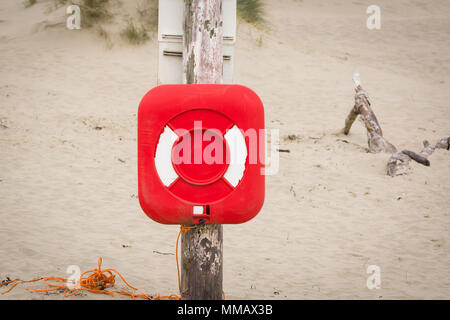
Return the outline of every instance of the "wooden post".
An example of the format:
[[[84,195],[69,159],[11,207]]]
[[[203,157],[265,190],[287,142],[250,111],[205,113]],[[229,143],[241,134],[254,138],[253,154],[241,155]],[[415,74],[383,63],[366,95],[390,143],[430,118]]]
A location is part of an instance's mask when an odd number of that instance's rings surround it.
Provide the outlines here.
[[[222,83],[222,75],[223,55],[222,50],[223,32],[221,15],[222,11],[222,0],[184,0],[183,43],[183,82],[187,84],[218,84]],[[222,299],[223,261],[223,230],[222,225],[206,224],[182,233],[181,242],[181,293],[182,299],[197,300],[215,300]]]

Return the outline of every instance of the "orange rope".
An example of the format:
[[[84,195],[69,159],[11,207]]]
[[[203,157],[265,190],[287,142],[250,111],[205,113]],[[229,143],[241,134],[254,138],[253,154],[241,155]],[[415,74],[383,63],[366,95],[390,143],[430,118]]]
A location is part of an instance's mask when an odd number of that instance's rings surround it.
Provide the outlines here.
[[[64,296],[69,297],[77,293],[82,290],[94,293],[100,293],[114,296],[114,293],[116,293],[129,296],[134,299],[138,298],[142,298],[150,300],[180,300],[179,295],[173,294],[166,296],[162,296],[158,293],[157,297],[143,293],[135,293],[130,291],[122,290],[107,291],[106,288],[114,287],[115,283],[115,276],[118,275],[127,286],[137,292],[138,289],[130,285],[120,273],[114,269],[109,269],[101,270],[102,259],[101,256],[98,260],[98,269],[92,269],[81,274],[78,288],[72,288],[67,285],[69,279],[58,277],[43,277],[25,281],[11,280],[0,284],[0,287],[13,283],[13,286],[1,293],[4,294],[10,292],[16,285],[23,283],[34,282],[42,280],[51,289],[34,289],[26,288],[27,290],[37,292],[50,292],[64,289]],[[50,280],[59,282],[59,284],[48,283]]]
[[[69,297],[77,293],[81,290],[96,293],[100,293],[114,296],[114,293],[130,296],[132,299],[141,298],[151,300],[180,300],[180,297],[176,294],[171,294],[167,296],[161,296],[158,292],[158,295],[154,297],[144,293],[134,293],[130,291],[119,290],[108,291],[104,289],[114,287],[115,283],[115,277],[117,274],[127,286],[133,290],[138,291],[138,289],[130,285],[118,271],[112,268],[101,270],[102,259],[101,256],[98,260],[98,269],[88,270],[81,274],[79,283],[79,287],[69,287],[66,283],[72,280],[60,277],[42,277],[25,281],[21,281],[17,279],[6,281],[0,284],[0,287],[11,284],[13,285],[2,293],[3,294],[10,292],[13,288],[20,284],[25,283],[34,282],[42,280],[51,289],[34,289],[26,288],[27,290],[35,292],[50,292],[64,289],[64,296]],[[180,272],[178,255],[179,241],[181,234],[197,227],[196,226],[188,227],[181,225],[176,242],[176,260],[177,268],[178,284],[180,295],[182,295],[181,288]],[[47,282],[52,280],[60,283],[58,284],[54,284]],[[225,294],[222,290],[223,295],[223,299],[225,299]]]
[[[20,281],[16,279],[16,280],[9,281],[0,285],[0,287],[4,285],[6,285],[10,283],[15,282],[9,289],[6,290],[1,294],[10,292],[13,288],[19,284],[24,283],[33,282],[38,281],[43,279],[42,277],[40,278],[38,278],[30,280],[24,281]]]

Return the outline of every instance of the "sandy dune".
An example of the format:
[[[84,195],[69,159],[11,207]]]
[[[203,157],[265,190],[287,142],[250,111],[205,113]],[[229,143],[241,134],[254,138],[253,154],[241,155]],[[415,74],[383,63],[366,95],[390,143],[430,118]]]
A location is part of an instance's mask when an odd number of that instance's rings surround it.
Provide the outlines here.
[[[279,128],[282,147],[292,152],[280,154],[280,173],[266,178],[266,198],[263,210],[255,219],[245,224],[224,226],[224,288],[228,299],[365,299],[450,298],[450,152],[438,149],[431,157],[431,168],[414,164],[412,174],[391,178],[384,173],[388,155],[367,154],[366,130],[358,120],[347,137],[338,134],[353,103],[352,73],[358,69],[386,137],[399,148],[419,151],[423,139],[434,141],[450,131],[450,6],[448,1],[377,1],[382,11],[382,30],[369,30],[365,27],[369,1],[345,1],[282,0],[266,2],[267,31],[261,31],[239,22],[235,59],[235,82],[246,85],[259,94],[265,106],[267,128]],[[27,9],[18,1],[2,0],[0,6],[0,281],[7,277],[25,279],[41,276],[65,276],[68,265],[79,265],[82,271],[94,268],[100,255],[105,267],[114,267],[143,292],[167,294],[178,291],[174,252],[178,227],[157,224],[144,215],[137,200],[136,113],[140,98],[156,84],[157,60],[157,37],[138,47],[119,43],[108,49],[104,40],[87,30],[71,31],[60,25],[49,27],[62,12],[48,12],[48,0]],[[24,284],[0,299],[64,299],[62,294],[45,295],[26,291]],[[381,290],[368,290],[366,267],[377,264],[381,270]],[[101,295],[89,294],[70,299],[110,299]],[[283,140],[288,135],[299,135],[296,141]]]

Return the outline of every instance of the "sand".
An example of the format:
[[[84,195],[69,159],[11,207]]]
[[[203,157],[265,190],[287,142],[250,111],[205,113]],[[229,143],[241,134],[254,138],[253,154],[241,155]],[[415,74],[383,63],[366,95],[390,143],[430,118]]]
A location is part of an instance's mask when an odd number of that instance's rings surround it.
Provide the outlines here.
[[[265,107],[266,127],[280,130],[281,148],[291,150],[280,154],[280,171],[266,179],[266,201],[260,214],[247,224],[224,226],[224,289],[228,299],[416,299],[450,298],[450,203],[450,152],[438,149],[430,158],[431,166],[427,168],[413,162],[411,174],[391,178],[385,174],[385,167],[389,154],[368,154],[365,129],[360,121],[356,121],[348,137],[338,134],[354,101],[352,73],[359,70],[386,138],[400,149],[420,150],[423,139],[434,141],[450,131],[450,7],[447,1],[377,1],[382,11],[381,30],[369,30],[365,27],[369,1],[282,1],[266,1],[266,30],[259,30],[243,22],[238,23],[234,77],[235,83],[246,85],[260,95]],[[19,1],[3,0],[0,4],[0,274],[0,279],[11,278],[29,279],[39,276],[67,276],[67,266],[78,265],[83,271],[96,267],[98,257],[103,257],[104,266],[118,269],[129,282],[144,292],[166,294],[178,292],[174,251],[178,226],[154,223],[141,211],[137,197],[136,111],[141,97],[157,83],[157,36],[141,46],[132,46],[113,39],[113,47],[90,30],[70,31],[63,26],[64,11],[48,11],[49,1],[41,1],[26,10]],[[61,293],[48,295],[26,291],[24,284],[0,299],[67,299]],[[381,271],[381,288],[370,290],[366,285],[369,265],[378,265]],[[68,299],[111,299],[106,296],[88,293]],[[284,141],[286,135],[298,135],[297,141]],[[43,288],[39,283],[29,287]]]

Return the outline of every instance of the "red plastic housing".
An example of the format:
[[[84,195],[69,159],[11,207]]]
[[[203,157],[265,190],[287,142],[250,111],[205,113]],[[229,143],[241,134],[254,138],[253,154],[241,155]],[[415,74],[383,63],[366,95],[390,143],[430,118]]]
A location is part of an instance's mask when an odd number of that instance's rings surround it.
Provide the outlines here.
[[[151,219],[164,224],[181,224],[185,225],[201,223],[234,224],[246,222],[258,214],[264,202],[265,180],[263,172],[265,152],[264,129],[264,111],[262,102],[256,94],[248,88],[240,85],[194,84],[190,85],[164,85],[153,88],[141,100],[138,113],[138,177],[139,199],[142,209]],[[240,158],[242,171],[239,179],[231,180],[230,155],[231,137],[226,133],[232,130],[241,132],[241,151],[245,140],[246,155],[244,168],[245,151],[233,157]],[[208,141],[196,144],[196,137],[206,138],[206,132],[210,133],[210,143],[215,142],[223,147],[223,155],[215,151],[211,153],[223,162],[207,163],[203,156],[209,147]],[[191,146],[192,154],[186,158],[191,162],[177,163],[177,154],[184,155],[178,148],[183,140]],[[168,145],[171,145],[171,153],[162,158],[157,154],[159,145],[163,145],[163,132],[170,132],[173,139],[163,147],[170,152]],[[163,182],[162,173],[158,171],[161,166],[167,167],[172,176]],[[232,150],[238,150],[233,144]],[[196,159],[199,153],[202,159]],[[156,166],[156,157],[160,163]],[[170,159],[165,162],[159,159]]]

